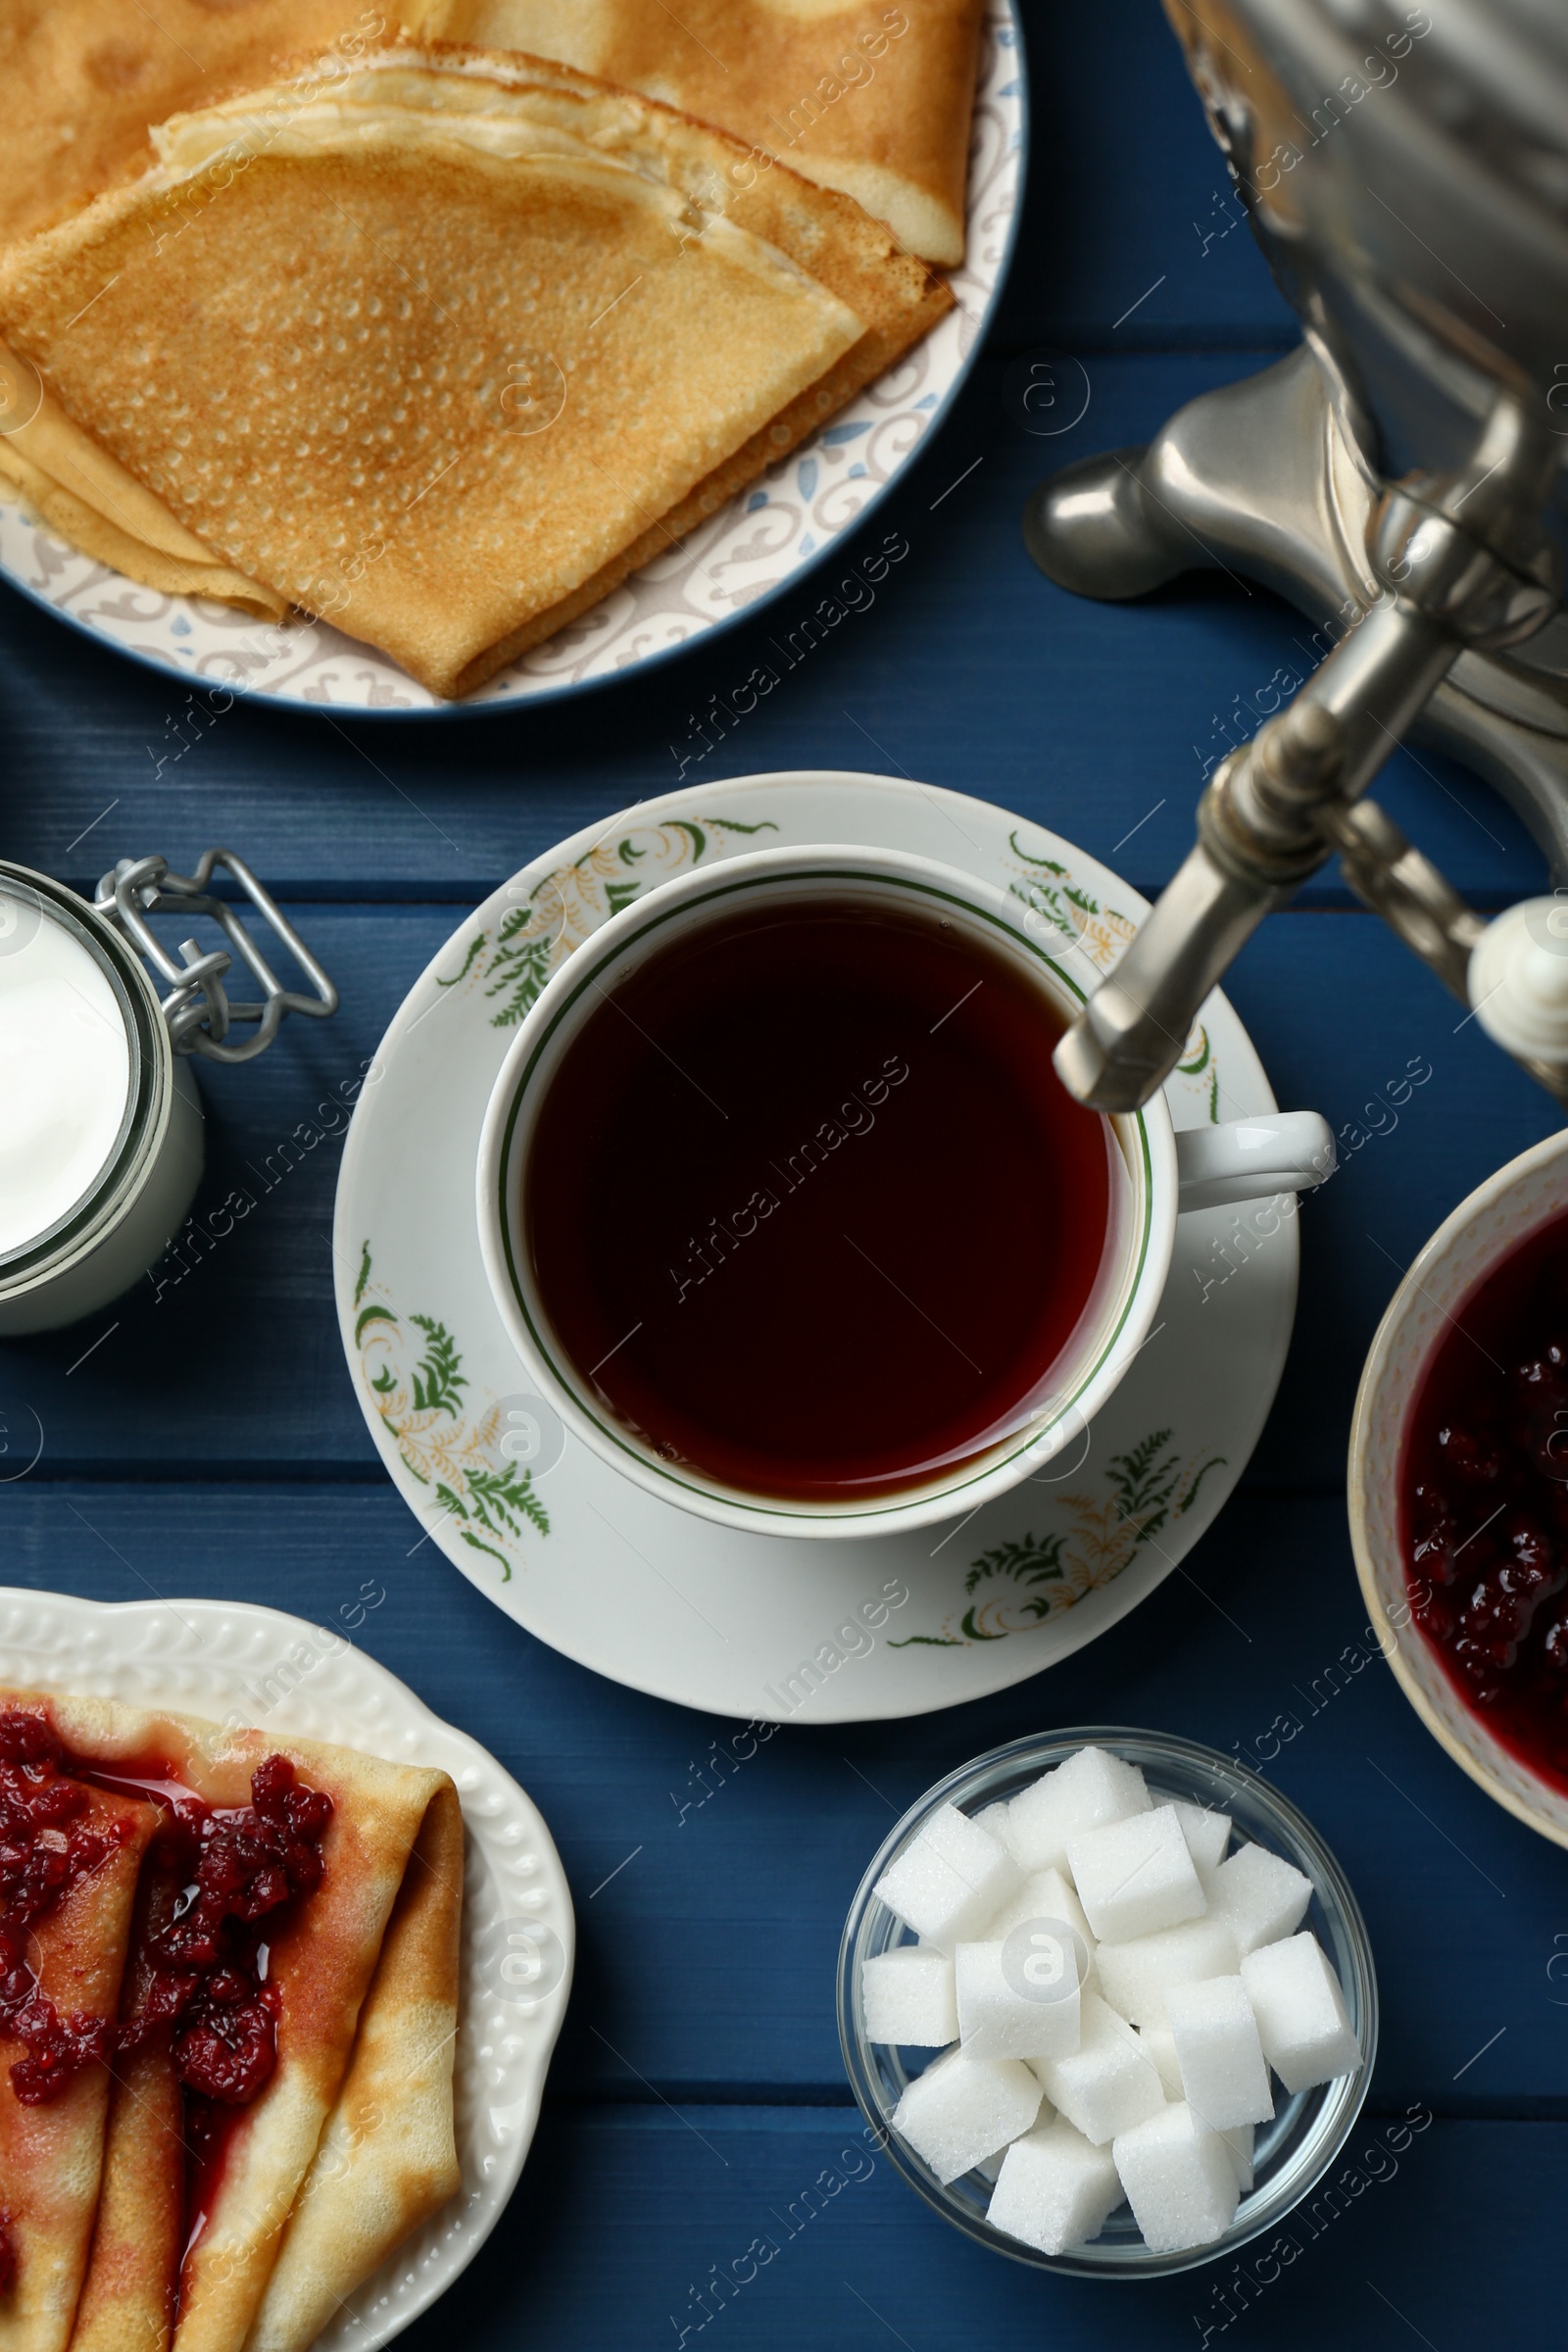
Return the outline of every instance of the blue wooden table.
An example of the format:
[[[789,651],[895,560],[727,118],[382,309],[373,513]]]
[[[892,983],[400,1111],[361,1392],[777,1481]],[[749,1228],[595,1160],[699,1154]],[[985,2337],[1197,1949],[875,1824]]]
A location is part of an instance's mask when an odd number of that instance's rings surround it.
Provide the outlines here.
[[[86,1362],[75,1331],[0,1349],[0,1414],[42,1417],[44,1452],[28,1478],[0,1488],[0,1579],[114,1599],[195,1592],[257,1599],[320,1620],[373,1578],[387,1592],[357,1638],[516,1773],[552,1822],[578,1905],[579,1974],[534,2153],[505,2223],[458,2288],[404,2340],[491,2352],[633,2352],[634,2347],[1116,2347],[1539,2344],[1561,2339],[1556,2200],[1568,2189],[1568,1861],[1491,1803],[1428,1739],[1381,1664],[1331,1674],[1364,1641],[1342,1494],[1348,1417],[1361,1356],[1400,1271],[1434,1225],[1490,1170],[1553,1128],[1553,1109],[1329,873],[1248,948],[1232,986],[1284,1102],[1321,1108],[1338,1128],[1416,1054],[1435,1077],[1303,1214],[1301,1313],[1280,1399],[1242,1490],[1191,1563],[1137,1614],[1080,1656],[997,1699],[900,1726],[783,1732],[682,1818],[693,1767],[736,1729],[603,1683],[517,1631],[413,1534],[372,1453],[337,1342],[328,1273],[335,1147],[322,1146],[176,1291],[133,1294]],[[1146,2287],[1053,2280],[977,2250],[934,2218],[863,2145],[835,2046],[831,1981],[841,1921],[865,1860],[896,1814],[950,1766],[1022,1733],[1094,1720],[1164,1727],[1242,1754],[1280,1745],[1266,1769],[1338,1849],[1367,1912],[1382,1981],[1385,2037],[1345,2197],[1286,2271],[1202,2272]],[[1009,805],[1155,889],[1185,852],[1202,768],[1278,669],[1303,671],[1307,629],[1282,605],[1222,578],[1183,584],[1133,610],[1077,604],[1039,578],[1018,538],[1025,490],[1058,462],[1149,435],[1183,397],[1264,366],[1296,337],[1236,212],[1155,0],[1024,1],[1035,105],[1029,198],[1010,292],[959,407],[870,528],[905,530],[912,553],[874,607],[827,643],[692,778],[804,766],[891,767]],[[256,1070],[205,1072],[213,1200],[368,1055],[406,988],[466,906],[575,826],[672,784],[689,713],[760,658],[760,621],[637,680],[551,710],[441,724],[350,724],[234,705],[181,759],[169,758],[184,689],[92,647],[8,592],[0,603],[0,852],[87,887],[115,854],[161,850],[177,865],[214,839],[240,849],[293,907],[343,992],[339,1019],[289,1035]],[[1540,885],[1541,859],[1508,812],[1465,772],[1396,755],[1379,794],[1476,904],[1496,907]],[[1083,422],[1061,439],[1033,438],[1007,389],[1008,365],[1054,351],[1077,355],[1093,391]]]

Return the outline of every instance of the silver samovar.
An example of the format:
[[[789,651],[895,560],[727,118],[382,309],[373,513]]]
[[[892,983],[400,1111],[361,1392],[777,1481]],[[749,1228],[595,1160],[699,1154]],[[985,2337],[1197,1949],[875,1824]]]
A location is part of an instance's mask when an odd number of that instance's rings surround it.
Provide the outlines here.
[[[1197,845],[1057,1052],[1057,1070],[1076,1097],[1107,1111],[1145,1102],[1177,1063],[1197,1010],[1259,921],[1337,852],[1348,880],[1558,1099],[1568,1103],[1568,894],[1528,902],[1487,925],[1365,793],[1394,744],[1407,735],[1464,760],[1504,793],[1568,884],[1568,9],[1563,0],[1433,0],[1423,9],[1371,0],[1164,0],[1257,241],[1303,325],[1303,347],[1256,376],[1191,402],[1146,449],[1120,449],[1059,472],[1033,497],[1024,527],[1033,558],[1060,585],[1095,598],[1135,598],[1198,564],[1249,573],[1295,602],[1336,642],[1288,709],[1216,768],[1200,802]]]

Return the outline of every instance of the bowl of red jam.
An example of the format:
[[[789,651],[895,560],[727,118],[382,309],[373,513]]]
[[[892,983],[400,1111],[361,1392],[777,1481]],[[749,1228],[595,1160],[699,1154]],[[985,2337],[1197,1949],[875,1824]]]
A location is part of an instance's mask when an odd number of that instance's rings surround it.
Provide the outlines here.
[[[1539,1144],[1481,1185],[1438,1230],[1409,1268],[1377,1332],[1357,1396],[1349,1459],[1349,1516],[1356,1562],[1373,1626],[1403,1691],[1446,1750],[1504,1807],[1553,1840],[1568,1846],[1568,1134]]]

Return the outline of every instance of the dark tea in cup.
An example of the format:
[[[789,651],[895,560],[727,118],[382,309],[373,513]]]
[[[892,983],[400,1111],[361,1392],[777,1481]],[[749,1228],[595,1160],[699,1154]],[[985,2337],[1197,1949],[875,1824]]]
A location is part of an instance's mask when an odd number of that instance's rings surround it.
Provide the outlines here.
[[[743,904],[646,953],[587,1009],[547,1085],[522,1170],[515,1219],[542,1306],[580,1382],[614,1422],[666,1462],[746,1494],[810,1503],[866,1501],[946,1475],[1040,1418],[1112,1259],[1117,1146],[1110,1126],[1067,1097],[1051,1064],[1063,1022],[1025,969],[930,904],[827,897]]]

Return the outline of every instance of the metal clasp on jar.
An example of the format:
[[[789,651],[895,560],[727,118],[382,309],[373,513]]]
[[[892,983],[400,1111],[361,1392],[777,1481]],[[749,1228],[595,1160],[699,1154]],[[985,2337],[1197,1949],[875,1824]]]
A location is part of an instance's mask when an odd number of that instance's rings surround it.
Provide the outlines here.
[[[10,978],[24,1025],[25,960],[49,925],[69,936],[96,968],[116,1031],[123,1036],[123,1109],[85,1189],[46,1201],[35,1229],[0,1238],[0,1338],[59,1328],[96,1311],[133,1285],[158,1257],[189,1209],[204,1166],[204,1116],[192,1067],[196,1055],[226,1064],[248,1061],[266,1050],[291,1011],[321,1018],[338,1009],[338,991],[260,882],[236,855],[217,848],[203,855],[192,877],[172,873],[161,856],[122,861],[104,877],[92,906],[49,876],[0,860],[0,978]],[[313,994],[286,988],[271,967],[264,941],[245,929],[237,905],[215,896],[210,886],[220,866],[231,876],[275,941],[293,956]],[[152,918],[172,913],[210,916],[227,944],[205,953],[190,936],[172,956],[151,929]],[[237,961],[260,983],[259,1000],[231,1000],[224,983]],[[52,1063],[49,1082],[68,1091],[89,1081]],[[9,1107],[14,1130],[20,1109],[15,1088]]]
[[[253,1059],[270,1046],[288,1013],[326,1018],[339,1007],[338,990],[246,862],[234,854],[217,847],[202,854],[193,876],[174,874],[161,856],[120,860],[100,881],[93,905],[100,916],[122,931],[171,990],[161,1004],[175,1053],[233,1064]],[[179,942],[179,963],[162,947],[147,918],[170,913],[209,915],[264,991],[261,1002],[231,1001],[223,984],[235,957],[220,948],[204,954],[193,937]],[[245,928],[233,904],[211,894],[210,882],[220,866],[231,875],[276,939],[287,949],[311,983],[314,996],[285,989],[257,942]],[[233,1026],[254,1024],[254,1034],[237,1044],[227,1042]]]

